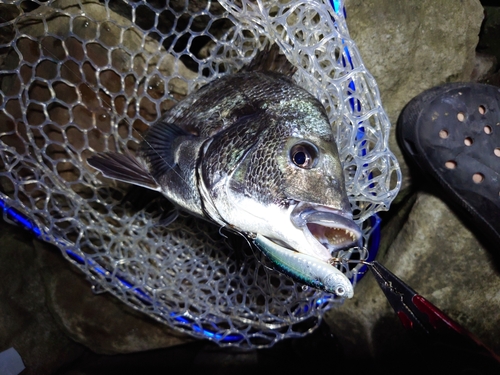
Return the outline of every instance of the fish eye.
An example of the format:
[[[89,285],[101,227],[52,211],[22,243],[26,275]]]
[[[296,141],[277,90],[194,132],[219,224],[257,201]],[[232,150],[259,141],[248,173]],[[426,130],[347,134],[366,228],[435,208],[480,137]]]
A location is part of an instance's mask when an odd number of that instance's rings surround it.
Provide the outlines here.
[[[314,167],[317,163],[317,159],[318,153],[317,148],[313,145],[309,143],[299,143],[294,145],[290,150],[290,159],[297,167],[305,169],[309,169]]]

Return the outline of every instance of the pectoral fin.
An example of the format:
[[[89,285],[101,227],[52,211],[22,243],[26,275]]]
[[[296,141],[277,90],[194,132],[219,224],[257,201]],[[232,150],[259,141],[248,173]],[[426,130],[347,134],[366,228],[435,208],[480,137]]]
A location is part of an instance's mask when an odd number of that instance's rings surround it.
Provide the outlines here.
[[[179,152],[182,143],[191,143],[198,138],[172,123],[158,122],[149,129],[141,146],[141,153],[147,159],[151,166],[151,172],[153,177],[157,179],[166,174],[172,169],[176,170],[177,174],[181,175],[182,173],[179,168]]]
[[[105,177],[140,186],[157,191],[162,191],[157,181],[152,176],[145,165],[141,163],[138,159],[130,155],[115,153],[104,153],[102,154],[95,155],[87,159],[87,163],[94,168],[100,171]]]

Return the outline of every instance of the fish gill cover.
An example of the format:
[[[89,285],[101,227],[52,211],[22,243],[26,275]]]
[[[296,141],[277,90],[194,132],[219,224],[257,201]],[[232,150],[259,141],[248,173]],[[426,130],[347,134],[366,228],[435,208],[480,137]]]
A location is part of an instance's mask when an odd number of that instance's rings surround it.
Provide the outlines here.
[[[217,77],[236,72],[251,61],[257,51],[274,42],[297,69],[292,79],[323,102],[335,133],[355,221],[362,227],[366,243],[372,229],[371,215],[387,209],[400,188],[401,174],[396,160],[388,148],[389,125],[374,79],[366,70],[347,29],[342,1],[279,1],[133,1],[127,2],[84,0],[50,1],[17,1],[0,4],[0,201],[5,219],[26,225],[42,239],[59,247],[66,258],[85,273],[96,290],[110,292],[130,306],[178,330],[225,345],[247,348],[270,346],[284,338],[303,336],[316,328],[324,311],[343,301],[316,289],[303,287],[272,269],[265,258],[255,254],[242,240],[221,234],[219,227],[185,214],[167,226],[161,224],[169,209],[162,200],[155,199],[139,210],[125,198],[129,186],[102,178],[85,160],[97,152],[135,152],[146,129],[175,103]],[[365,249],[352,249],[339,255],[347,260],[367,258]],[[358,271],[343,264],[338,266],[351,279]]]

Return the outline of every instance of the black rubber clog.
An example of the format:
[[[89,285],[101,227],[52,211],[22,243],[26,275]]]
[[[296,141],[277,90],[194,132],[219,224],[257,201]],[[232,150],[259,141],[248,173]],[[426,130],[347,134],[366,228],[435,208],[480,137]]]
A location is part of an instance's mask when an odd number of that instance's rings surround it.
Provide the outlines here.
[[[424,172],[439,182],[454,203],[459,204],[476,226],[492,240],[500,248],[500,88],[484,84],[470,83],[453,83],[436,87],[426,91],[411,100],[403,110],[397,123],[397,135],[399,144],[408,157]]]

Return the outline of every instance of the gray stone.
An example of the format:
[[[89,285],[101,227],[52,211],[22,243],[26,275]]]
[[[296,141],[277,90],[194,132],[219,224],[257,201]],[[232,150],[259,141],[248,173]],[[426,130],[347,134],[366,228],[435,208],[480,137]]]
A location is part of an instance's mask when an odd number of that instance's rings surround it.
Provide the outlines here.
[[[0,241],[1,245],[0,262],[0,352],[12,347],[19,353],[26,367],[22,375],[37,375],[52,374],[60,367],[71,362],[85,351],[84,347],[76,343],[64,334],[47,308],[47,299],[44,286],[42,281],[43,265],[40,261],[40,255],[34,248],[31,242],[32,236],[24,230],[6,224],[2,221],[0,225]]]
[[[485,19],[481,31],[481,39],[478,45],[478,51],[482,52],[486,52],[496,57],[497,62],[500,62],[500,38],[498,37],[500,32],[500,8],[497,6],[485,6],[484,9],[485,15]]]
[[[46,288],[47,306],[65,333],[74,340],[82,344],[96,353],[107,354],[129,353],[168,347],[185,343],[191,339],[146,316],[135,311],[108,293],[94,294],[89,283],[84,276],[71,266],[58,251],[51,246],[37,240],[35,246],[43,264],[43,281]]]
[[[402,165],[404,178],[400,201],[393,204],[389,217],[383,230],[381,249],[378,260],[417,291],[474,334],[496,352],[500,352],[500,329],[497,323],[500,317],[498,307],[500,300],[498,267],[491,255],[448,206],[435,196],[419,192],[415,201],[408,168],[396,143],[393,127],[389,145]],[[491,59],[472,75],[477,60],[475,51],[483,15],[483,9],[477,0],[462,1],[459,6],[452,0],[436,2],[428,0],[417,2],[394,2],[386,0],[365,1],[348,0],[346,5],[350,32],[358,47],[366,65],[377,81],[385,108],[394,126],[402,108],[412,98],[428,88],[452,81],[470,81],[494,65]],[[344,306],[329,313],[326,320],[346,351],[353,357],[390,358],[398,347],[408,348],[411,344],[399,321],[373,277],[368,274],[359,284],[353,300],[347,301]]]
[[[383,234],[381,237],[378,252],[378,257],[383,257],[386,253],[403,227],[415,202],[417,195],[411,186],[400,191],[398,195],[392,203],[390,212],[379,214],[382,218],[382,228]]]
[[[478,82],[486,79],[492,75],[496,70],[497,64],[497,60],[495,56],[483,53],[477,52],[476,53],[475,63],[473,71],[471,75],[471,81]]]
[[[94,295],[91,290],[91,284],[65,260],[58,249],[37,240],[33,241],[32,235],[22,229],[6,224],[2,221],[0,225],[0,328],[0,352],[13,347],[20,355],[26,367],[23,375],[34,375],[53,374],[57,369],[74,361],[86,351],[86,347],[97,353],[110,354],[136,352],[168,347],[192,341],[171,330],[164,325],[138,313],[108,294]]]
[[[500,319],[500,278],[497,267],[488,251],[483,248],[476,237],[440,199],[426,193],[418,193],[418,197],[406,222],[401,231],[384,256],[378,260],[423,296],[475,335],[485,344],[495,351],[500,353],[500,327],[497,323]],[[371,275],[367,275],[359,284],[353,299],[347,302],[340,308],[328,313],[326,319],[332,330],[340,339],[347,352],[354,357],[365,356],[381,357],[389,353],[404,340],[401,325],[375,280]]]
[[[389,0],[346,0],[347,22],[351,36],[356,43],[366,66],[376,79],[381,95],[382,103],[387,112],[392,124],[395,125],[399,114],[406,103],[412,98],[427,89],[446,82],[461,81],[469,81],[474,65],[478,36],[483,18],[483,8],[478,0],[464,0],[458,5],[456,0],[393,1]],[[405,187],[410,183],[409,174],[392,130],[390,141],[390,147],[402,165]]]

